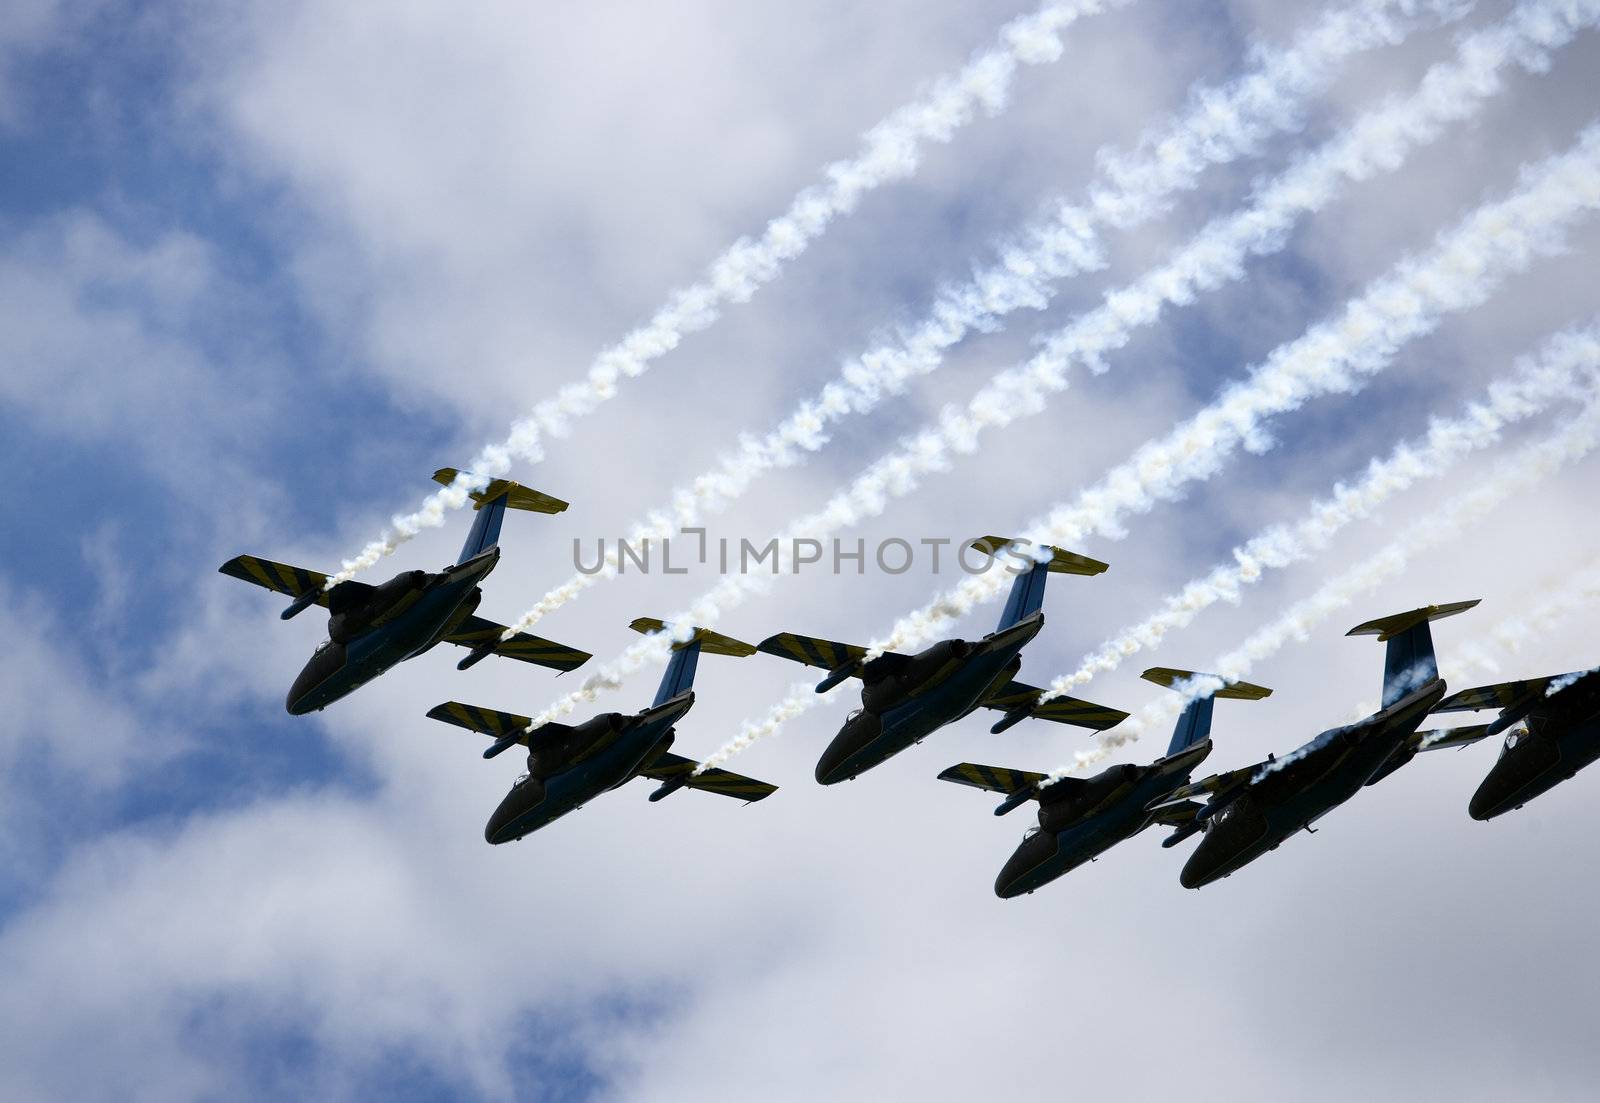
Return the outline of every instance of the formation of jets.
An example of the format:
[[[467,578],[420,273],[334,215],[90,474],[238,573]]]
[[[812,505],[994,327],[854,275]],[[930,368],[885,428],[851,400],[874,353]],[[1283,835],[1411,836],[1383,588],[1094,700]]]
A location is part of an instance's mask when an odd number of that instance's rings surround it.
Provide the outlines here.
[[[1600,758],[1600,668],[1471,688],[1451,695],[1439,674],[1430,625],[1479,604],[1468,601],[1429,606],[1365,622],[1348,634],[1375,636],[1387,646],[1379,710],[1360,720],[1324,731],[1289,753],[1194,781],[1191,776],[1210,751],[1214,701],[1265,699],[1271,689],[1187,670],[1153,667],[1142,677],[1188,697],[1165,756],[1148,765],[1120,764],[1083,779],[966,762],[943,770],[939,779],[1003,795],[996,816],[1036,802],[1037,820],[999,872],[994,891],[1003,899],[1032,892],[1156,824],[1172,829],[1163,847],[1201,836],[1179,876],[1192,889],[1233,874],[1426,751],[1465,745],[1505,733],[1499,758],[1468,803],[1470,817],[1485,821],[1516,809]],[[861,681],[861,701],[820,756],[814,778],[824,786],[851,779],[981,708],[998,711],[994,734],[1031,717],[1101,731],[1126,720],[1126,712],[1046,691],[1018,680],[1022,650],[1042,630],[1044,590],[1049,574],[1102,574],[1107,563],[1045,545],[1017,575],[996,629],[978,640],[947,639],[911,656],[782,631],[753,646],[699,626],[676,643],[653,703],[634,714],[607,712],[571,726],[454,701],[434,707],[427,716],[491,738],[485,759],[519,745],[527,749],[527,768],[489,818],[484,837],[491,845],[517,840],[639,776],[657,782],[651,802],[685,787],[754,802],[773,794],[776,786],[672,753],[677,723],[691,710],[699,655],[746,657],[762,652],[827,671],[816,691],[824,694],[852,677]],[[285,707],[295,715],[323,709],[400,663],[445,641],[468,649],[459,670],[494,654],[566,672],[584,664],[589,653],[478,617],[482,582],[498,564],[501,526],[507,508],[555,515],[569,503],[499,478],[472,495],[476,517],[457,561],[437,572],[407,571],[378,586],[348,580],[329,586],[326,574],[242,554],[220,571],[290,597],[284,620],[318,603],[329,611],[328,635],[291,686]],[[1498,718],[1481,725],[1423,730],[1429,715],[1498,709]],[[993,556],[1026,542],[989,535],[972,546]],[[629,626],[647,635],[670,631],[659,619],[639,618]],[[433,477],[448,486],[459,473],[447,467]]]

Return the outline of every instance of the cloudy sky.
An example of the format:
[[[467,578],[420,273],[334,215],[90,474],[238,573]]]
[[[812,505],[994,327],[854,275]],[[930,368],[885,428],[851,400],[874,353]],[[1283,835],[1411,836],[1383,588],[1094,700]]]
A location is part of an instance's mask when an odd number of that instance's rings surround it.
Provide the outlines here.
[[[1054,53],[1001,31],[1030,8],[1010,2],[408,4],[16,2],[0,14],[0,451],[13,474],[0,490],[0,678],[11,717],[0,729],[0,1093],[9,1098],[983,1098],[998,1091],[1295,1098],[1586,1098],[1599,1071],[1591,1007],[1600,965],[1588,949],[1597,777],[1581,777],[1510,817],[1480,825],[1465,810],[1494,748],[1429,755],[1230,880],[1187,893],[1153,832],[1028,898],[996,900],[992,880],[1026,824],[934,774],[963,759],[1045,771],[1095,745],[1088,732],[1030,721],[996,737],[974,716],[847,786],[817,787],[813,763],[850,704],[848,687],[731,763],[783,788],[751,808],[692,793],[651,805],[638,782],[513,847],[486,847],[482,825],[520,765],[422,714],[447,698],[535,714],[584,676],[431,652],[314,718],[287,717],[283,693],[324,630],[317,612],[282,624],[282,600],[215,573],[241,551],[330,571],[427,496],[435,467],[465,464],[815,184],[876,124],[988,50],[1021,52],[1002,90],[840,214],[749,297],[651,363],[514,477],[573,503],[562,516],[511,515],[481,612],[506,622],[573,573],[573,541],[613,538],[875,347],[889,345],[1061,207],[1129,185],[1129,165],[1162,165],[1160,136],[1243,103],[1233,83],[1257,71],[1254,135],[1218,124],[1197,164],[1138,216],[1099,226],[1096,263],[1017,310],[984,319],[927,372],[707,519],[714,535],[763,541],[1013,365],[1372,117],[1521,28],[1495,78],[1433,102],[1432,115],[1231,264],[1128,332],[1104,363],[840,531],[870,541],[1012,533],[1078,493],[1397,272],[1424,270],[1445,304],[1386,351],[1382,371],[1281,414],[1150,507],[1100,517],[1075,549],[1113,564],[1100,578],[1056,577],[1023,676],[1043,684],[1273,526],[1480,397],[1556,333],[1593,324],[1600,227],[1593,147],[1600,13],[1578,0],[1306,3],[1154,0],[1085,5]],[[1460,458],[1076,693],[1133,712],[1160,698],[1143,666],[1207,667],[1345,572],[1388,562],[1252,668],[1272,699],[1219,705],[1215,769],[1252,763],[1376,704],[1382,650],[1343,632],[1364,619],[1437,601],[1484,599],[1435,633],[1454,685],[1592,667],[1599,465],[1580,446],[1491,501],[1446,502],[1518,471],[1580,411],[1580,385]],[[906,574],[804,572],[721,611],[719,629],[752,642],[781,629],[867,643],[961,578],[922,561]],[[554,612],[537,629],[610,660],[632,641],[628,620],[683,611],[718,578],[703,570],[610,581]],[[799,668],[761,657],[706,660],[676,750],[708,755],[790,690]],[[1496,215],[1466,260],[1435,245],[1481,208],[1543,186],[1530,215],[1509,230]],[[452,561],[467,519],[455,513],[362,577]],[[1331,19],[1362,42],[1290,75],[1269,66]],[[593,709],[647,704],[660,668],[646,665]],[[1519,637],[1513,618],[1542,602],[1556,611]],[[981,635],[997,613],[984,604],[955,629]],[[1165,730],[1116,753],[1148,762]]]

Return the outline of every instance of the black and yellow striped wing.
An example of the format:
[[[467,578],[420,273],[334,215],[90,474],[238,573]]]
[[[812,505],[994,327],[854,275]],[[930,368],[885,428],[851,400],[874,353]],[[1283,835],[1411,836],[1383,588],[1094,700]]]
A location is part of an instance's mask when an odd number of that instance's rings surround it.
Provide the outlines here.
[[[864,657],[868,649],[864,647],[810,637],[788,632],[783,632],[769,637],[756,646],[759,651],[808,665],[828,670],[836,670]]]
[[[1437,729],[1418,731],[1408,738],[1408,743],[1416,750],[1423,751],[1462,747],[1478,742],[1487,736],[1490,725],[1484,724],[1444,729]]]
[[[1046,774],[967,762],[963,762],[945,770],[938,775],[938,779],[1001,794],[1010,795],[1036,785]]]
[[[454,701],[450,701],[432,708],[426,715],[431,718],[498,739],[527,727],[531,721],[529,717],[518,715]]]
[[[1097,730],[1109,729],[1125,719],[1129,714],[1123,711],[1068,696],[1059,697],[1040,703],[1045,691],[1013,679],[993,692],[981,702],[983,706],[1005,712],[1026,711],[1030,717]]]
[[[699,775],[692,773],[700,765],[694,760],[666,752],[648,766],[639,770],[640,776],[663,781],[686,775],[685,787],[731,797],[749,802],[758,801],[772,794],[779,787],[719,768],[710,769]]]
[[[566,672],[579,667],[591,657],[590,653],[562,644],[526,633],[519,632],[508,640],[499,640],[506,630],[505,626],[474,615],[469,617],[445,638],[446,642],[469,648],[477,648],[494,641],[494,654]]]
[[[322,591],[328,577],[322,573],[249,555],[240,555],[230,560],[218,569],[222,573],[285,595],[297,598],[310,591]],[[317,599],[317,604],[327,606],[327,598],[324,591]]]
[[[1151,817],[1152,822],[1170,826],[1181,826],[1189,824],[1203,807],[1200,803],[1188,799],[1177,803],[1161,807],[1154,812]]]
[[[1554,676],[1520,681],[1514,681],[1472,688],[1459,692],[1444,699],[1431,711],[1436,712],[1472,711],[1491,708],[1507,708],[1520,703],[1530,697],[1546,692],[1550,683],[1554,680]]]

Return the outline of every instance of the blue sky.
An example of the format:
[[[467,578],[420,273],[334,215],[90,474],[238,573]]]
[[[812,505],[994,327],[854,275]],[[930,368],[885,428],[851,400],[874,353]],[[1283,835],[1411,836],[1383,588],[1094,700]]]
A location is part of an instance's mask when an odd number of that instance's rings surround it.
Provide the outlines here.
[[[1493,825],[1468,821],[1465,802],[1494,755],[1485,745],[1415,765],[1227,884],[1185,894],[1173,855],[1146,836],[1031,898],[998,902],[989,887],[1021,828],[933,774],[962,758],[1047,770],[1089,743],[1085,732],[1025,723],[996,738],[974,717],[848,787],[815,787],[811,765],[849,703],[844,693],[732,763],[783,788],[760,807],[621,791],[515,847],[484,847],[481,826],[517,768],[422,715],[447,698],[532,714],[579,680],[494,659],[458,674],[454,655],[428,654],[313,719],[286,716],[282,696],[323,629],[314,613],[283,625],[278,600],[215,573],[240,551],[329,570],[429,493],[434,468],[462,464],[643,320],[739,236],[755,234],[878,120],[993,43],[1016,3],[572,5],[156,5],[30,0],[0,16],[0,449],[12,474],[0,491],[0,683],[13,707],[0,739],[0,970],[0,1092],[11,1098],[371,1097],[576,1099],[966,1097],[993,1088],[995,1060],[1092,1091],[1254,1094],[1572,1098],[1594,1079],[1586,1004],[1600,977],[1580,953],[1595,816],[1585,776]],[[1319,18],[1323,5],[1236,0],[1209,8],[1136,0],[1070,26],[1060,61],[1019,67],[1005,106],[925,149],[914,174],[870,192],[759,293],[665,356],[513,476],[574,503],[560,517],[510,516],[482,613],[506,621],[572,572],[571,541],[611,535],[823,384],[846,358],[907,325],[1062,197],[1080,199],[1118,151]],[[1594,116],[1599,43],[1589,30],[1388,171],[1354,183],[1239,275],[1139,329],[1110,362],[851,532],[869,539],[1002,533],[1077,492],[1484,202],[1511,192],[1522,166],[1565,151]],[[1270,424],[1275,443],[1078,549],[1113,563],[1105,577],[1055,583],[1024,674],[1043,682],[1249,538],[1474,396],[1553,331],[1592,320],[1598,226],[1582,216],[1557,249],[1416,341],[1360,393],[1322,398]],[[1293,125],[1198,178],[1157,217],[1105,236],[1107,264],[952,348],[943,365],[711,520],[714,533],[758,539],[822,502],[865,465],[1250,195],[1516,6],[1483,0],[1413,17],[1402,40],[1344,60]],[[1290,749],[1377,692],[1378,656],[1348,625],[1432,601],[1486,599],[1437,633],[1443,656],[1594,567],[1591,459],[1541,481],[1260,666],[1271,701],[1218,710],[1219,770]],[[1317,558],[1275,575],[1080,693],[1131,711],[1152,699],[1141,665],[1202,666],[1550,429],[1546,415],[1345,531]],[[718,625],[744,640],[784,629],[864,642],[956,579],[918,573],[789,579]],[[538,629],[608,659],[630,642],[629,619],[670,614],[717,580],[705,572],[604,585]],[[703,757],[787,691],[796,670],[764,657],[702,662],[699,702],[675,749]],[[1592,667],[1592,609],[1580,607],[1503,659],[1508,676]],[[367,576],[451,561],[466,519],[411,541]],[[629,710],[649,701],[658,671],[644,669],[594,707]],[[960,630],[986,632],[996,611],[983,607]]]

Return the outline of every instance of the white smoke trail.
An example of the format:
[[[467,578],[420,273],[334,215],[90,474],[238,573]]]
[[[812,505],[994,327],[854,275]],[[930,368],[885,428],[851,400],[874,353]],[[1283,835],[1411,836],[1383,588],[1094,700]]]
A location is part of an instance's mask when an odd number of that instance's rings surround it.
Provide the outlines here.
[[[633,546],[668,539],[741,497],[764,473],[796,464],[829,443],[828,428],[847,417],[864,415],[916,378],[938,370],[945,352],[974,331],[988,331],[1013,310],[1045,308],[1060,280],[1106,266],[1099,228],[1131,229],[1164,212],[1173,194],[1193,188],[1206,167],[1255,154],[1269,134],[1298,128],[1306,101],[1326,88],[1349,56],[1402,41],[1420,22],[1460,18],[1466,7],[1454,0],[1362,0],[1326,13],[1283,48],[1260,47],[1253,53],[1251,70],[1220,87],[1200,85],[1190,92],[1185,109],[1165,125],[1146,131],[1131,152],[1104,148],[1095,155],[1101,178],[1089,186],[1086,203],[1056,202],[1051,216],[1025,228],[1001,252],[999,261],[939,294],[926,317],[899,336],[846,361],[835,378],[762,437],[747,436],[711,470],[674,490],[670,503],[630,526],[626,540]],[[577,573],[549,591],[507,630],[525,631],[596,584],[618,577],[621,552],[616,547],[604,554],[598,571]]]
[[[1415,557],[1459,537],[1465,527],[1489,514],[1514,494],[1531,487],[1556,470],[1589,454],[1600,442],[1600,400],[1593,395],[1579,413],[1541,439],[1519,450],[1488,478],[1407,527],[1397,539],[1319,588],[1313,595],[1291,606],[1276,620],[1256,631],[1238,648],[1214,661],[1210,669],[1228,681],[1243,679],[1254,666],[1294,640],[1306,640],[1311,630],[1332,614],[1347,607],[1354,600],[1407,568]],[[1054,780],[1096,765],[1116,749],[1138,739],[1149,728],[1173,721],[1188,702],[1189,694],[1167,694],[1117,728],[1103,734],[1096,747],[1078,752],[1073,764],[1050,773]]]
[[[723,305],[746,302],[819,237],[836,217],[853,211],[867,192],[914,174],[926,143],[946,143],[982,109],[992,115],[1004,110],[1018,66],[1051,63],[1063,54],[1061,35],[1076,20],[1129,4],[1133,0],[1048,0],[1037,11],[1006,24],[999,33],[999,44],[975,56],[959,73],[938,79],[919,96],[864,133],[857,156],[825,167],[826,182],[804,188],[755,241],[743,237],[712,262],[698,282],[676,292],[648,323],[597,356],[582,381],[566,385],[513,425],[505,441],[486,446],[467,468],[481,479],[506,474],[514,457],[534,462],[543,458],[543,437],[565,435],[573,420],[588,414],[615,395],[620,381],[642,375],[653,361],[675,348],[686,335],[706,329],[720,316]],[[421,530],[441,525],[446,513],[465,504],[467,484],[463,480],[432,495],[414,513],[393,517],[390,529],[349,560],[328,581],[331,586],[374,564]]]
[[[1600,562],[1595,562],[1562,583],[1525,603],[1519,602],[1523,607],[1498,623],[1483,638],[1452,649],[1449,663],[1440,664],[1462,672],[1471,669],[1488,676],[1500,676],[1504,660],[1518,655],[1531,643],[1537,642],[1588,606],[1600,600]]]
[[[1358,389],[1365,378],[1387,368],[1404,343],[1434,329],[1444,316],[1480,305],[1509,276],[1526,269],[1536,257],[1559,251],[1571,224],[1600,205],[1600,125],[1591,124],[1572,149],[1524,170],[1517,190],[1506,199],[1479,207],[1419,258],[1404,260],[1345,307],[1338,319],[1319,324],[1297,340],[1279,348],[1243,382],[1226,388],[1219,399],[1160,440],[1146,444],[1092,487],[1021,530],[1033,543],[1071,546],[1092,532],[1117,539],[1122,517],[1176,497],[1188,482],[1210,477],[1239,446],[1265,450],[1262,422],[1320,395]],[[972,577],[897,623],[885,641],[874,645],[872,651],[910,648],[1005,589],[1006,577],[998,571]],[[745,724],[735,741],[742,746],[771,735],[810,704],[790,695],[763,720]],[[813,516],[797,531],[826,531]]]
[[[1314,501],[1303,517],[1292,525],[1275,525],[1233,550],[1230,561],[1191,581],[1144,620],[1119,632],[1083,659],[1075,671],[1052,680],[1043,700],[1061,696],[1120,666],[1124,660],[1145,649],[1157,646],[1169,632],[1188,626],[1203,610],[1220,601],[1238,603],[1241,589],[1260,580],[1268,570],[1278,570],[1316,555],[1346,526],[1367,517],[1393,497],[1422,480],[1441,477],[1471,453],[1496,443],[1505,427],[1536,415],[1560,400],[1580,398],[1595,389],[1594,369],[1600,369],[1600,327],[1591,326],[1554,335],[1534,356],[1521,359],[1510,376],[1492,384],[1484,398],[1469,404],[1460,417],[1433,420],[1423,440],[1402,442],[1384,458],[1373,460],[1358,483],[1337,485],[1330,496]]]
[[[1600,203],[1600,127],[1590,126],[1573,149],[1524,171],[1519,188],[1507,199],[1480,207],[1418,260],[1406,260],[1347,307],[1339,321],[1318,326],[1298,341],[1282,347],[1250,377],[1164,440],[1146,445],[1070,507],[1061,507],[1026,532],[1035,543],[1069,544],[1088,531],[1115,532],[1118,515],[1173,495],[1185,482],[1206,476],[1241,443],[1264,447],[1259,422],[1319,394],[1350,389],[1388,364],[1402,343],[1435,327],[1442,315],[1476,306],[1507,277],[1561,246],[1568,224]],[[1397,167],[1415,143],[1435,137],[1446,121],[1467,117],[1500,82],[1483,38],[1471,36],[1478,45],[1429,71],[1417,93],[1363,116],[1348,133],[1304,158],[1263,188],[1250,208],[1210,224],[1171,261],[1062,331],[1028,365],[1002,372],[959,413],[946,411],[938,427],[923,431],[871,466],[816,513],[798,520],[776,539],[785,548],[792,536],[818,538],[883,511],[890,499],[911,492],[919,474],[946,466],[952,453],[972,452],[979,432],[1041,409],[1050,394],[1066,386],[1065,369],[1076,358],[1104,371],[1103,353],[1124,344],[1135,325],[1155,320],[1164,303],[1190,301],[1197,289],[1242,276],[1242,258],[1279,247],[1297,216],[1328,201],[1341,181]],[[974,577],[901,623],[877,650],[909,646],[1004,589],[1007,575],[993,571]],[[537,723],[566,714],[646,664],[664,660],[667,644],[647,638],[631,646],[536,718]],[[701,625],[771,584],[766,576],[746,574],[725,578],[676,621]],[[1572,24],[1553,19],[1513,36],[1515,58],[1540,57],[1539,41],[1570,41]],[[1581,13],[1588,23],[1600,17],[1600,0],[1587,0]],[[1515,15],[1494,30],[1511,31],[1522,23]]]
[[[1261,426],[1268,417],[1295,409],[1313,396],[1358,390],[1366,378],[1388,366],[1400,345],[1435,328],[1443,316],[1479,305],[1507,276],[1525,269],[1535,257],[1559,250],[1569,223],[1600,205],[1600,126],[1590,124],[1574,148],[1525,172],[1522,185],[1511,198],[1482,208],[1438,242],[1422,259],[1408,261],[1349,305],[1338,320],[1318,325],[1302,338],[1279,349],[1244,382],[1231,385],[1216,402],[1160,440],[1143,445],[1132,458],[1079,495],[1021,531],[1034,542],[1070,545],[1093,533],[1118,539],[1121,517],[1176,497],[1187,483],[1208,478],[1240,447],[1259,452],[1272,447]],[[1004,580],[987,575],[968,577],[961,585],[898,622],[882,648],[910,647],[1001,592]],[[1043,404],[1042,390],[1033,379],[1013,379],[1009,404],[997,399],[983,420],[1003,423],[1013,418],[1019,406]],[[1054,366],[1051,387],[1066,383]],[[936,442],[927,451],[942,451]]]

